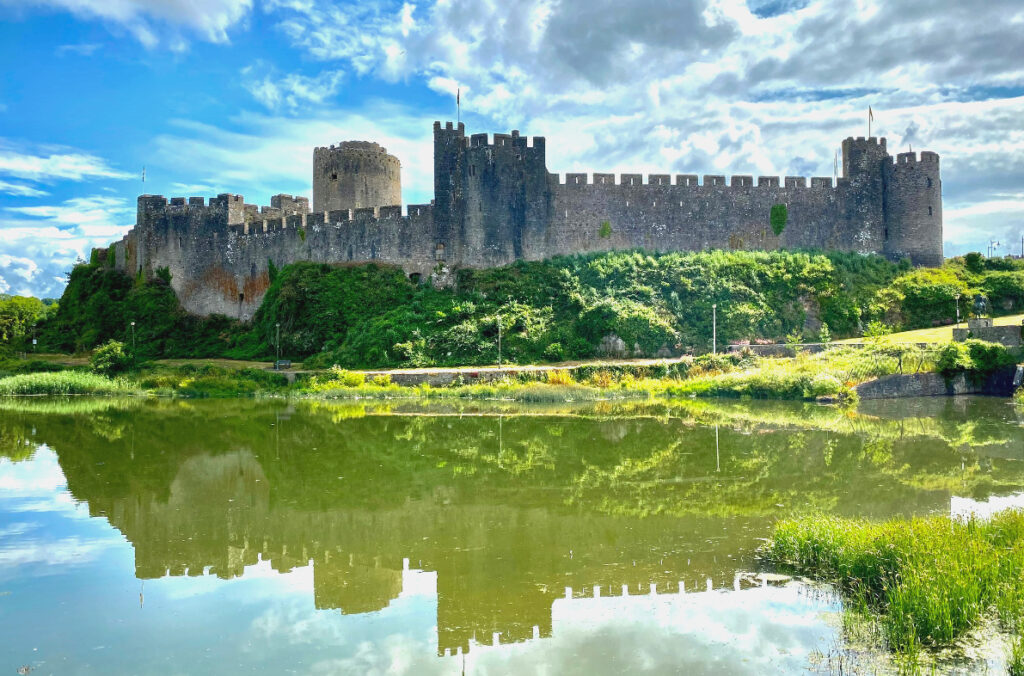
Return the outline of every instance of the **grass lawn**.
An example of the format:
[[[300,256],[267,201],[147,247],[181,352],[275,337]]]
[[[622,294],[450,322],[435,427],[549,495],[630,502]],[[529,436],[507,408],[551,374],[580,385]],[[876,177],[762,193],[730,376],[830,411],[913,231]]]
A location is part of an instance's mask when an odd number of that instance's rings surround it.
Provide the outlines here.
[[[892,334],[889,338],[898,343],[917,343],[948,342],[952,340],[952,332],[954,324],[940,327],[912,330]],[[1017,314],[994,318],[993,323],[998,326],[1015,324],[1020,325],[1024,318],[1024,314]],[[864,342],[864,338],[850,338],[834,341],[838,343],[859,343]],[[961,323],[961,327],[966,328],[966,319]]]

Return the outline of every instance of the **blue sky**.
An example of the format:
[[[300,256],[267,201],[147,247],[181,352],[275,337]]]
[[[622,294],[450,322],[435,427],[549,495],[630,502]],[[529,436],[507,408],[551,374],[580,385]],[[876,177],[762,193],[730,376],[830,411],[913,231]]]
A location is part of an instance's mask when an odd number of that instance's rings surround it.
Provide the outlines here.
[[[404,202],[424,202],[432,198],[431,122],[454,117],[454,89],[462,87],[463,118],[471,132],[519,130],[547,136],[549,170],[831,175],[834,152],[845,136],[866,134],[866,108],[875,109],[875,134],[888,136],[891,149],[932,149],[942,154],[946,255],[984,249],[992,237],[1019,251],[1024,220],[1024,7],[1018,0],[974,4],[944,0],[858,0],[842,3],[808,0],[535,0],[335,3],[322,0],[0,0],[0,63],[0,292],[60,296],[64,271],[91,248],[116,240],[134,223],[135,197],[144,192],[176,196],[242,193],[250,203],[266,204],[275,192],[309,194],[312,147],[348,139],[377,140],[402,160]]]

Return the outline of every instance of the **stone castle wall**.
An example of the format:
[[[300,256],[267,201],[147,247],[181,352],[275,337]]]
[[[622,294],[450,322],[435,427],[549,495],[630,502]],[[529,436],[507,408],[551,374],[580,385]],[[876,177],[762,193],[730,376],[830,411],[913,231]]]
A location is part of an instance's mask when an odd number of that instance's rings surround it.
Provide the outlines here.
[[[502,134],[465,136],[464,125],[434,123],[435,198],[432,204],[400,206],[380,202],[397,199],[397,161],[376,144],[351,143],[315,151],[313,212],[306,198],[278,194],[267,208],[246,204],[241,196],[224,194],[210,200],[140,196],[136,226],[115,248],[115,265],[131,274],[151,274],[165,266],[172,275],[172,285],[188,312],[251,318],[269,285],[269,261],[278,266],[302,260],[338,264],[374,262],[399,266],[412,275],[447,284],[455,267],[497,267],[520,259],[539,260],[555,255],[640,248],[655,251],[696,251],[708,249],[822,249],[884,254],[894,258],[910,257],[915,264],[936,265],[942,261],[941,181],[936,153],[901,153],[894,163],[883,139],[848,138],[843,144],[843,176],[834,182],[831,177],[717,176],[650,174],[552,174],[547,171],[545,138]],[[336,168],[347,182],[378,186],[360,197],[340,194],[340,180],[324,185]],[[768,223],[771,208],[779,203],[787,206],[788,221],[778,236]],[[320,209],[323,203],[353,203],[379,201],[366,207]],[[362,164],[343,164],[357,154]]]

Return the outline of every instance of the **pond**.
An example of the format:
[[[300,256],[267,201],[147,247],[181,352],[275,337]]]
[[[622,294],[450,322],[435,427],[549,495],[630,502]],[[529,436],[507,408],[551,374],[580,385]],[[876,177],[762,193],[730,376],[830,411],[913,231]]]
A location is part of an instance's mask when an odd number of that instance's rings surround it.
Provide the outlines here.
[[[855,412],[825,406],[760,403],[632,403],[537,407],[474,403],[422,406],[412,403],[366,404],[271,400],[16,400],[0,411],[0,673],[112,674],[339,673],[459,674],[786,673],[888,668],[883,657],[857,648],[843,629],[841,600],[827,588],[777,575],[754,556],[776,519],[810,511],[865,517],[979,512],[1023,503],[1024,429],[1017,409],[1002,399],[965,398],[866,402]],[[961,651],[948,663],[968,672],[1000,667],[998,656]]]

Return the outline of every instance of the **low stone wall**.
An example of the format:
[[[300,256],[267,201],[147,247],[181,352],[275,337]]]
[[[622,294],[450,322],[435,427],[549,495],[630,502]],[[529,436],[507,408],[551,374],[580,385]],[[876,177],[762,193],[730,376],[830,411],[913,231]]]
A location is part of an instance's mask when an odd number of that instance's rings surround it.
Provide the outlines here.
[[[1013,394],[1018,367],[1014,366],[999,370],[983,377],[973,374],[962,373],[949,378],[937,373],[898,374],[886,376],[859,384],[854,389],[862,400],[914,397],[947,396],[974,394],[1009,397]]]
[[[765,357],[795,357],[795,351],[799,351],[814,354],[827,350],[844,347],[855,348],[870,347],[871,343],[816,343],[789,345],[782,343],[770,344],[729,345],[727,351],[733,353],[749,350],[755,355]],[[935,344],[927,343],[899,343],[895,346],[903,347],[932,348]]]

